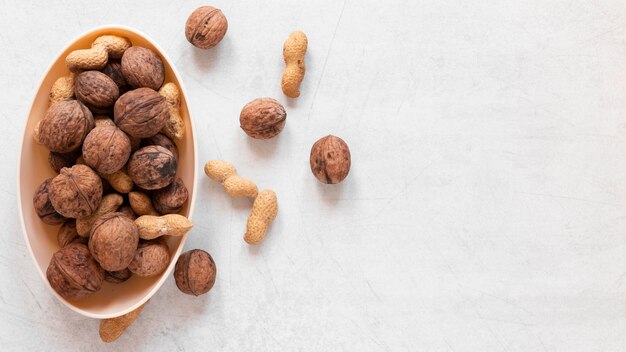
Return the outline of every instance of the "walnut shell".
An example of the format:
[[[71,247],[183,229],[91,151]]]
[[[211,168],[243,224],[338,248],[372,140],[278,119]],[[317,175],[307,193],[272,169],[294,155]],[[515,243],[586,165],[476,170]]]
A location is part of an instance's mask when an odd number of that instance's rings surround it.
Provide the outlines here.
[[[117,271],[105,271],[104,278],[105,281],[116,284],[122,283],[128,280],[132,275],[132,274],[128,268],[127,268]]]
[[[48,156],[48,161],[53,170],[57,173],[59,173],[61,169],[65,167],[70,167],[77,163],[76,162],[77,158],[81,155],[81,149],[75,151],[67,153],[62,153],[50,152]]]
[[[75,220],[68,220],[60,227],[57,236],[57,242],[61,248],[65,247],[71,243],[79,243],[87,246],[88,241],[88,237],[81,237],[78,233]]]
[[[257,98],[244,106],[240,114],[240,126],[248,136],[257,139],[269,139],[279,134],[284,128],[286,121],[286,112],[283,106],[277,100],[270,98]]]
[[[187,200],[189,195],[187,190],[181,178],[176,177],[174,181],[169,185],[152,193],[152,204],[157,211],[162,214],[172,214],[179,213]]]
[[[188,41],[193,45],[202,49],[208,49],[217,45],[224,37],[228,28],[228,23],[226,18],[220,10],[210,6],[202,6],[193,11],[186,21],[185,31],[185,35]]]
[[[36,212],[39,218],[45,223],[51,225],[57,225],[63,223],[66,219],[60,214],[56,211],[52,204],[50,200],[49,189],[52,178],[48,178],[39,186],[35,193],[33,197],[33,204]]]
[[[149,88],[140,88],[128,92],[122,95],[115,104],[114,109],[114,120],[118,127],[131,136],[141,138],[147,138],[156,135],[164,126],[169,116],[165,97],[162,96],[157,92]]]
[[[165,71],[163,63],[159,56],[149,49],[137,46],[133,46],[126,50],[123,55],[121,61],[121,68],[125,81],[134,88],[145,87],[157,90],[161,87],[164,81]]]
[[[335,184],[340,182],[346,178],[350,170],[351,164],[351,157],[349,148],[345,141],[335,136],[329,135],[318,140],[312,147],[310,155],[310,164],[311,170],[315,176],[320,182],[328,184]]]
[[[131,145],[129,137],[119,128],[110,126],[104,127],[96,127],[86,137],[82,148],[83,154],[83,158],[86,164],[94,169],[98,172],[106,175],[111,174],[119,170],[125,165],[129,158],[131,150]]]
[[[130,219],[134,221],[137,217],[137,216],[129,205],[122,205],[117,211],[128,217]]]
[[[78,101],[74,100],[60,102],[52,105],[47,111],[39,126],[39,141],[51,151],[55,152],[64,153],[70,152],[79,149],[89,131],[94,128],[94,122],[92,114],[88,108]]]
[[[209,253],[199,249],[195,249],[184,253],[180,256],[176,264],[174,274],[176,284],[179,289],[184,293],[197,296],[207,293],[214,285],[216,278],[216,265]]]
[[[147,190],[152,190],[164,188],[173,181],[176,173],[177,163],[176,159],[170,151],[160,146],[148,146],[140,149],[132,155],[128,163],[128,174],[137,186]]]
[[[104,276],[104,272],[92,256],[88,249],[85,245],[78,243],[72,243],[57,251],[53,256],[47,269],[46,274],[48,280],[51,286],[59,295],[68,300],[79,300],[90,296],[100,290]]]
[[[134,222],[125,215],[121,213],[116,212],[102,215],[95,222],[90,232],[89,249],[102,268],[108,271],[117,271],[128,267],[134,256],[138,245],[139,238],[138,233],[138,229]]]
[[[81,73],[76,77],[74,87],[74,92],[77,99],[89,106],[100,108],[105,108],[113,105],[119,97],[119,89],[115,81],[105,74],[98,71],[86,71]]]
[[[179,155],[177,146],[171,139],[162,133],[159,133],[149,138],[141,140],[141,146],[147,146],[154,145],[163,147],[167,149],[174,154],[177,160]]]
[[[169,249],[165,240],[161,238],[158,238],[153,240],[140,242],[134,257],[128,267],[130,271],[138,276],[145,277],[154,276],[163,272],[167,267],[170,261],[170,256]]]
[[[121,61],[118,59],[109,59],[106,66],[100,71],[113,80],[116,84],[120,90],[120,94],[124,90],[127,83],[123,75],[121,68]]]
[[[92,169],[85,165],[76,165],[70,168],[63,168],[60,174],[52,179],[49,190],[50,194],[50,199],[55,210],[60,214],[69,218],[82,218],[91,215],[97,208],[102,198],[103,189],[101,179]]]

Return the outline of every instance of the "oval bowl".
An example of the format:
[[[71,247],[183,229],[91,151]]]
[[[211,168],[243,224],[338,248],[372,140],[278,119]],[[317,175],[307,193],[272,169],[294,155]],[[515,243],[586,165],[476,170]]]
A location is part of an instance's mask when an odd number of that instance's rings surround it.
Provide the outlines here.
[[[193,212],[197,189],[196,170],[196,162],[197,150],[193,125],[190,112],[186,101],[186,91],[171,61],[160,47],[146,35],[137,30],[114,24],[95,28],[84,33],[71,42],[56,58],[45,74],[36,92],[26,123],[22,140],[18,166],[17,185],[19,192],[18,205],[24,237],[37,270],[52,293],[69,308],[85,316],[98,319],[113,318],[127,313],[139,307],[154,295],[171,273],[184,245],[186,236],[168,239],[171,257],[171,263],[161,275],[149,278],[132,277],[123,284],[104,283],[101,291],[85,299],[78,301],[65,300],[50,287],[45,273],[53,253],[59,249],[56,237],[59,226],[46,225],[39,219],[33,207],[32,199],[35,189],[46,179],[56,175],[47,162],[48,152],[46,148],[36,143],[33,138],[33,130],[36,124],[43,116],[49,105],[49,91],[56,79],[69,73],[65,63],[65,58],[72,50],[88,48],[96,37],[105,34],[113,34],[128,37],[133,44],[149,48],[156,52],[162,59],[165,67],[165,82],[174,82],[179,86],[181,95],[180,112],[186,124],[185,139],[178,143],[179,157],[177,175],[182,178],[189,190],[190,198],[181,213],[189,218]]]

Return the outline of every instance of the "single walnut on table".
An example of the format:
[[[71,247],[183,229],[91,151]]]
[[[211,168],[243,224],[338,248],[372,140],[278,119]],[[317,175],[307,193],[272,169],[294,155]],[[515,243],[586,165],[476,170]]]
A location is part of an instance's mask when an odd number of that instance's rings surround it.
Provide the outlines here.
[[[334,184],[339,183],[345,179],[350,171],[351,163],[351,157],[349,148],[344,140],[335,136],[329,135],[318,140],[312,147],[310,154],[310,164],[311,170],[315,176],[320,182],[328,184]]]
[[[286,121],[286,112],[283,106],[277,100],[270,98],[258,98],[246,104],[243,108],[240,114],[240,126],[248,136],[257,139],[269,139],[279,134],[284,128]]]
[[[228,28],[228,23],[226,18],[220,10],[211,6],[203,6],[198,8],[188,17],[185,28],[185,35],[188,41],[193,45],[202,49],[208,49],[217,45],[224,37]]]
[[[197,296],[207,293],[214,285],[216,278],[216,265],[209,253],[199,249],[195,249],[182,254],[179,258],[176,264],[174,274],[176,285],[181,291],[187,294]]]

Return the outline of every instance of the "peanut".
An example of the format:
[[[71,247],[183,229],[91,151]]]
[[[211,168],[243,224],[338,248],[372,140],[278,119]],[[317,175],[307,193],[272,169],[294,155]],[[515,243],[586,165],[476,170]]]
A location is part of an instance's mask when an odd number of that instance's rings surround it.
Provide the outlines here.
[[[147,302],[138,308],[126,314],[119,317],[101,320],[100,323],[99,334],[102,341],[108,343],[112,342],[118,339],[130,325],[134,322],[141,312],[147,303]]]
[[[129,202],[132,209],[136,214],[140,216],[145,215],[151,215],[156,216],[160,215],[154,208],[152,203],[150,197],[144,193],[140,192],[130,192],[128,195]]]
[[[162,133],[169,137],[171,140],[179,141],[184,137],[185,124],[180,114],[180,94],[179,89],[176,84],[169,82],[162,86],[159,91],[160,94],[165,97],[169,113],[169,117],[162,131]]]
[[[117,192],[125,194],[133,190],[134,184],[131,178],[126,172],[122,170],[118,170],[118,171],[112,174],[106,175],[100,175],[106,179]]]
[[[306,67],[305,66],[304,57],[307,49],[308,41],[306,35],[300,31],[294,31],[289,36],[285,42],[283,48],[283,54],[286,67],[283,73],[281,84],[282,90],[285,95],[291,98],[296,98],[300,96],[299,86],[304,76]]]
[[[243,239],[249,244],[258,244],[262,242],[269,227],[276,217],[278,212],[278,207],[276,195],[272,190],[264,190],[259,193],[255,199],[248,219],[246,232]]]
[[[41,122],[41,120],[37,122],[35,127],[33,131],[33,138],[36,143],[41,144],[42,144],[39,138],[39,130]]]
[[[75,74],[71,72],[68,76],[61,77],[56,80],[52,86],[49,95],[50,105],[54,104],[58,102],[70,100],[74,97],[74,88]]]
[[[184,216],[176,214],[170,214],[161,216],[144,215],[139,217],[134,221],[139,228],[139,236],[141,239],[148,240],[154,239],[164,235],[177,236],[183,236],[193,227],[193,223]]]
[[[113,58],[117,58],[121,57],[124,51],[132,45],[128,38],[111,35],[104,35],[95,39],[90,49],[82,49],[71,52],[66,58],[66,64],[69,70],[73,72],[79,72],[83,70],[98,70],[103,68],[107,63],[109,57]]]
[[[97,209],[88,217],[82,218],[76,220],[76,228],[79,235],[83,237],[87,237],[90,235],[90,231],[96,219],[102,215],[116,211],[119,206],[123,203],[123,199],[121,195],[113,193],[107,195],[103,197]]]
[[[229,162],[221,160],[210,160],[205,165],[204,171],[208,177],[216,181],[221,183],[225,191],[230,195],[236,197],[243,196],[252,197],[256,197],[258,192],[257,186],[251,181],[238,176],[235,167]]]

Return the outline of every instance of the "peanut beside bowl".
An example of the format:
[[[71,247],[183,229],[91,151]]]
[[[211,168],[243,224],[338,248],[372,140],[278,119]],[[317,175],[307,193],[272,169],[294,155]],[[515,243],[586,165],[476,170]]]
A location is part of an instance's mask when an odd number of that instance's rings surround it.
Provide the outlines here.
[[[50,88],[56,80],[69,74],[65,61],[66,56],[75,49],[89,48],[93,40],[102,34],[113,34],[129,38],[133,44],[151,49],[162,58],[165,68],[165,82],[174,82],[180,88],[180,113],[185,122],[185,134],[183,139],[177,142],[179,153],[177,174],[189,188],[189,198],[181,213],[189,218],[193,211],[197,187],[196,176],[196,162],[197,150],[194,130],[186,100],[186,91],[171,61],[155,42],[143,33],[129,27],[114,25],[107,25],[87,31],[71,42],[59,55],[50,66],[36,92],[25,127],[18,164],[17,187],[19,191],[18,206],[24,236],[35,265],[46,285],[50,288],[45,276],[46,269],[54,252],[59,248],[56,238],[58,227],[47,225],[40,221],[32,205],[33,192],[44,179],[56,175],[48,163],[48,151],[33,140],[33,129],[48,108]],[[93,296],[80,301],[69,301],[64,299],[51,289],[50,290],[57,298],[74,311],[91,318],[104,319],[120,316],[134,310],[144,304],[156,292],[171,273],[182,250],[186,236],[168,238],[171,260],[166,270],[158,276],[145,278],[133,277],[121,286],[108,283],[103,284],[102,290]]]

